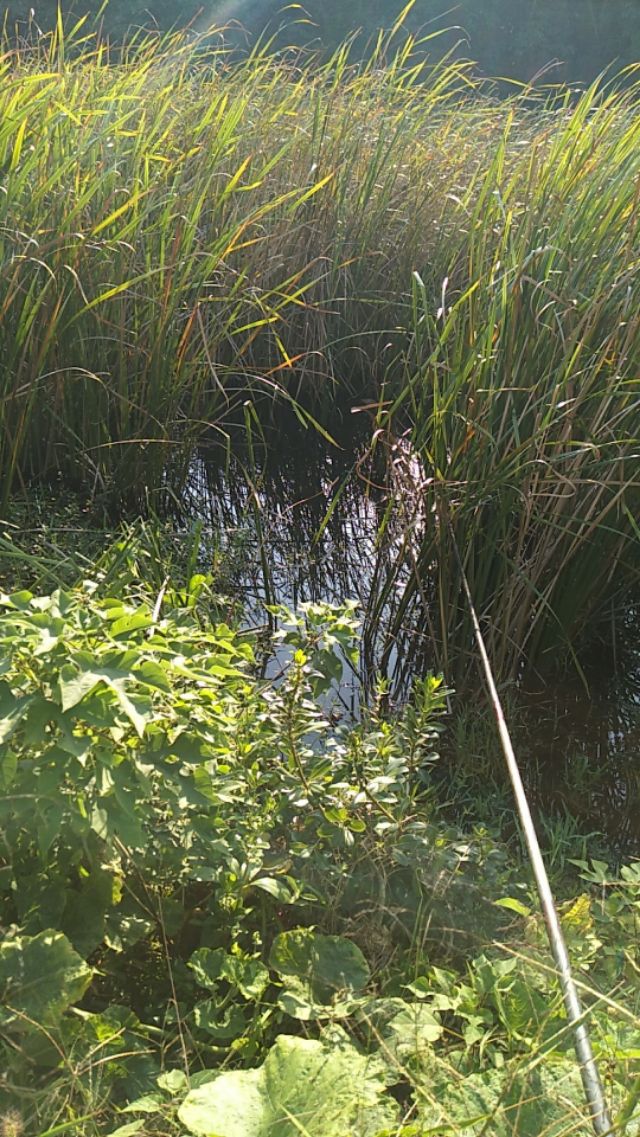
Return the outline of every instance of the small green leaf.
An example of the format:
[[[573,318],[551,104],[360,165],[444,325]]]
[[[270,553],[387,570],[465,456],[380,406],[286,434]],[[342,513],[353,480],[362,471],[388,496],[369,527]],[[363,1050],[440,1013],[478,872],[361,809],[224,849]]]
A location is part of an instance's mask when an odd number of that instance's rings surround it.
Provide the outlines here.
[[[153,1114],[161,1111],[163,1106],[162,1097],[158,1094],[146,1094],[131,1102],[123,1108],[123,1113],[138,1113]]]
[[[161,1074],[157,1079],[157,1083],[159,1087],[171,1096],[175,1096],[188,1089],[188,1080],[183,1070],[175,1069]]]
[[[134,1135],[140,1132],[145,1123],[144,1118],[141,1118],[119,1127],[105,1136],[108,1137],[134,1137]]]
[[[25,612],[31,610],[31,603],[33,599],[33,594],[26,590],[22,590],[9,595],[5,594],[0,594],[0,604],[6,607]]]
[[[507,897],[499,899],[494,902],[496,906],[510,910],[524,917],[530,917],[532,910],[516,898]]]

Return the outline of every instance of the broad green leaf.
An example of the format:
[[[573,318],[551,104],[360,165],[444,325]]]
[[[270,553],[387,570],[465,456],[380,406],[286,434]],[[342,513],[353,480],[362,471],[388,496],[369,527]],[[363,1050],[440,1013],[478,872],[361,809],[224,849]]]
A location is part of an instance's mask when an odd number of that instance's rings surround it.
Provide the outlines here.
[[[129,766],[122,764],[110,771],[113,784],[113,792],[100,800],[108,815],[108,830],[109,836],[116,834],[128,848],[143,848],[148,838],[142,823],[146,817],[140,803],[140,788]]]
[[[0,792],[4,793],[10,788],[16,777],[18,766],[18,756],[16,752],[5,747],[0,750]]]
[[[133,632],[148,628],[152,625],[153,621],[151,611],[143,607],[132,613],[124,615],[111,623],[110,631],[113,636],[123,636]]]
[[[97,675],[93,670],[80,671],[70,663],[61,668],[59,675],[59,685],[62,710],[66,711],[76,706],[102,681],[102,677]]]
[[[91,829],[103,840],[107,842],[110,836],[109,815],[107,810],[96,805],[91,812],[90,823]]]
[[[516,898],[506,897],[495,901],[495,905],[512,911],[524,917],[529,917],[531,914],[531,909]]]
[[[508,1033],[523,1041],[530,1041],[539,1036],[550,1015],[548,999],[520,978],[515,978],[504,987],[498,984],[495,989],[495,999],[501,1021]],[[558,1028],[562,1023],[558,1022]]]
[[[309,929],[299,928],[280,934],[274,941],[269,958],[270,966],[281,976],[285,988],[279,999],[280,1006],[295,1018],[308,1019],[349,1013],[350,1001],[366,987],[371,977],[367,963],[358,946],[343,937],[318,934]]]
[[[151,660],[146,660],[135,672],[137,678],[138,678],[148,686],[162,690],[166,692],[171,692],[172,686],[165,669],[158,662]]]
[[[584,1095],[577,1063],[562,1059],[535,1068],[527,1074],[514,1065],[453,1079],[435,1065],[431,1068],[433,1075],[418,1097],[420,1104],[419,1113],[425,1132],[437,1131],[443,1137],[515,1137],[585,1137],[592,1132],[584,1100]]]
[[[200,986],[215,991],[220,980],[224,980],[238,989],[245,998],[253,1000],[260,998],[269,983],[269,971],[259,960],[248,958],[226,952],[222,949],[200,948],[192,955],[188,965],[193,970],[196,980]]]
[[[79,953],[86,958],[95,950],[104,938],[107,912],[119,901],[122,887],[120,878],[106,869],[97,866],[82,880],[78,890],[69,891],[61,926],[62,930]]]
[[[145,726],[150,716],[144,713],[144,705],[139,698],[134,698],[128,694],[125,686],[127,682],[137,680],[134,672],[122,672],[115,668],[105,668],[93,667],[87,670],[79,670],[74,666],[69,664],[60,669],[59,682],[62,710],[66,711],[80,704],[99,684],[104,683],[114,694],[121,708],[132,723],[141,738],[144,733]]]
[[[42,858],[45,859],[60,832],[61,824],[65,815],[65,806],[63,801],[45,799],[37,803],[36,818],[37,823],[36,832],[38,847]]]
[[[51,931],[45,931],[33,937],[20,936],[0,944],[0,1004],[6,1008],[3,1013],[5,1022],[24,1028],[29,1025],[26,1019],[39,1026],[54,1027],[64,1012],[82,997],[92,978],[92,971],[77,953],[63,934]]]
[[[16,696],[7,682],[1,681],[0,686],[0,745],[6,743],[13,735],[36,698],[35,695]]]
[[[223,1008],[220,1004],[220,999],[212,998],[201,1002],[195,1006],[193,1014],[196,1026],[217,1040],[234,1040],[242,1037],[246,1030],[247,1024],[243,1007],[237,1003],[233,1003]]]
[[[281,1036],[271,1049],[263,1065],[257,1069],[224,1073],[189,1093],[178,1111],[179,1122],[195,1137],[326,1137],[370,1137],[393,1124],[396,1118],[395,1104],[384,1096],[384,1080],[378,1068],[352,1046],[332,1047],[317,1041]]]
[[[296,895],[287,881],[281,878],[271,877],[262,877],[251,881],[251,886],[259,889],[267,893],[282,903],[293,903],[296,899]]]
[[[127,693],[124,680],[119,680],[115,681],[107,681],[108,686],[112,689],[122,709],[133,725],[140,737],[144,735],[145,727],[151,717],[149,713],[145,713],[146,709],[145,705],[141,700],[130,697]]]
[[[59,929],[62,915],[67,899],[67,882],[63,873],[54,865],[47,871],[33,871],[26,873],[16,872],[16,906],[22,928],[25,934],[32,935],[54,928]]]
[[[369,999],[360,1006],[355,1015],[367,1032],[369,1043],[382,1045],[383,1051],[390,1052],[402,1060],[423,1058],[425,1052],[432,1053],[433,1044],[442,1037],[443,1027],[438,1014],[423,1003],[406,1001],[400,998]]]
[[[105,925],[105,943],[114,951],[121,952],[131,947],[150,934],[154,926],[153,922],[147,917],[124,910],[119,906],[106,913]]]

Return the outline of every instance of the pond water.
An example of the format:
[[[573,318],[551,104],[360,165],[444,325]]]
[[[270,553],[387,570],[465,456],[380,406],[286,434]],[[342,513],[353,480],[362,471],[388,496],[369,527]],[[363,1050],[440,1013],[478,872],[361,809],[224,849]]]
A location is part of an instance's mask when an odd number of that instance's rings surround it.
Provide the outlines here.
[[[339,696],[344,712],[357,716],[360,696],[382,666],[391,681],[396,702],[405,698],[418,659],[424,659],[424,652],[415,648],[426,624],[414,615],[403,635],[389,641],[385,634],[403,583],[403,520],[396,509],[388,475],[388,449],[371,454],[369,423],[358,419],[332,434],[338,445],[331,445],[315,432],[291,424],[285,435],[278,431],[278,444],[249,456],[233,443],[231,460],[214,448],[202,452],[192,471],[187,500],[189,516],[198,518],[212,534],[222,534],[234,586],[245,603],[252,626],[265,624],[265,603],[279,603],[294,607],[304,602],[358,600],[362,615],[361,674],[356,677],[346,670]],[[640,853],[640,657],[630,640],[614,672],[609,661],[595,661],[584,680],[573,671],[551,681],[533,680],[506,692],[514,736],[534,809],[577,822],[580,834],[604,833],[607,847],[620,858]],[[480,673],[473,688],[452,699],[451,721],[460,708],[485,716],[476,768],[486,770],[488,748],[500,780],[503,761],[491,722]],[[444,735],[443,757],[475,767],[476,730],[461,734],[459,729]]]

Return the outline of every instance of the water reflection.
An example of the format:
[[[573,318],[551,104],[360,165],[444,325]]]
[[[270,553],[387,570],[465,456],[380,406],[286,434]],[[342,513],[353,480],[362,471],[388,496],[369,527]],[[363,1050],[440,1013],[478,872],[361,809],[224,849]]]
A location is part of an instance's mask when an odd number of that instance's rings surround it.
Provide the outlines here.
[[[589,690],[573,676],[566,676],[560,684],[522,690],[523,725],[530,728],[529,751],[540,774],[529,787],[542,806],[580,818],[583,829],[606,833],[610,847],[622,857],[640,854],[640,662],[637,652],[630,644],[615,675],[608,667],[604,674],[593,667],[588,675]]]
[[[366,687],[381,668],[391,678],[398,699],[407,689],[414,661],[428,656],[428,621],[418,608],[420,597],[405,615],[402,635],[388,641],[384,628],[395,622],[409,571],[406,507],[394,493],[388,467],[398,450],[380,445],[371,452],[370,426],[362,417],[332,430],[338,445],[330,446],[315,432],[292,425],[285,436],[279,430],[278,443],[249,453],[234,442],[231,459],[213,447],[202,451],[192,470],[187,502],[190,514],[197,517],[215,534],[223,534],[235,589],[243,598],[252,624],[265,622],[265,604],[281,603],[294,607],[303,602],[358,600],[363,618],[361,681]],[[631,625],[626,644],[620,647],[617,670],[601,656],[588,671],[587,683],[571,674],[553,682],[531,681],[517,691],[519,750],[526,760],[528,787],[535,805],[579,818],[581,831],[606,831],[609,847],[623,856],[640,851],[640,662]],[[340,699],[357,715],[357,683],[347,674]],[[474,698],[485,700],[480,678]],[[416,517],[414,531],[419,535],[420,519]]]

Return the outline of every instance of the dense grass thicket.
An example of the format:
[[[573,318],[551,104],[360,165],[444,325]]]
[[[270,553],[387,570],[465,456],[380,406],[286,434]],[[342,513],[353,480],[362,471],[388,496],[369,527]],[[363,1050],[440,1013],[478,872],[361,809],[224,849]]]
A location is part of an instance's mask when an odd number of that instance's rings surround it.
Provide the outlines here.
[[[636,62],[640,15],[636,0],[463,0],[450,7],[443,0],[413,0],[407,7],[406,26],[414,34],[439,29],[443,34],[436,51],[442,53],[452,48],[478,61],[480,73],[528,82],[542,73],[556,81],[587,84],[609,68],[619,69]],[[403,6],[402,0],[309,0],[302,6],[288,6],[277,0],[109,0],[107,6],[100,0],[20,0],[2,0],[0,13],[6,13],[9,31],[25,38],[33,27],[47,31],[56,26],[59,3],[67,23],[84,14],[99,21],[104,36],[118,42],[133,28],[167,31],[189,25],[201,33],[213,23],[226,26],[226,41],[245,48],[261,35],[275,36],[277,44],[314,44],[328,54],[348,37],[355,37],[356,52],[366,55],[380,28],[391,27]]]
[[[436,70],[428,87],[417,87],[418,74],[405,71],[409,52],[382,76],[373,64],[362,72],[348,68],[346,51],[314,75],[264,55],[227,69],[223,54],[200,59],[195,48],[148,41],[115,66],[103,52],[65,62],[61,45],[54,41],[50,56],[8,53],[3,60],[3,321],[3,443],[0,463],[6,495],[22,483],[55,474],[137,499],[159,492],[169,466],[171,483],[179,486],[194,443],[228,418],[233,408],[251,394],[268,406],[282,387],[315,408],[348,398],[355,388],[376,393],[385,375],[394,330],[410,322],[411,271],[431,272],[438,290],[454,252],[449,243],[460,224],[447,193],[463,192],[477,167],[477,129],[499,137],[502,123],[469,106],[446,122],[445,107],[471,90],[464,68]]]
[[[54,473],[134,494],[157,490],[171,457],[227,415],[230,403],[252,391],[272,398],[279,385],[317,407],[347,400],[355,389],[376,396],[387,376],[401,384],[406,366],[429,366],[434,330],[442,347],[441,367],[491,372],[493,386],[503,387],[506,372],[537,395],[538,384],[566,387],[568,372],[609,384],[614,400],[634,372],[636,126],[632,111],[634,97],[590,93],[573,106],[568,95],[532,109],[525,98],[499,104],[458,65],[412,68],[411,43],[382,71],[382,54],[364,68],[349,68],[346,50],[314,72],[262,54],[241,65],[225,67],[224,53],[200,57],[195,46],[145,41],[116,64],[103,51],[66,61],[64,45],[54,36],[49,53],[7,53],[2,60],[2,222],[3,446],[0,460],[5,490]],[[424,283],[425,312],[416,311],[412,285],[416,273]]]
[[[517,673],[523,654],[538,662],[587,640],[603,617],[618,625],[637,580],[638,266],[639,125],[634,84],[622,94],[595,87],[579,98],[561,90],[543,100],[528,93],[500,102],[461,65],[416,63],[412,39],[393,56],[393,34],[367,65],[351,66],[344,48],[326,66],[259,54],[239,65],[177,41],[142,40],[115,60],[105,50],[68,52],[57,35],[36,50],[4,54],[0,95],[0,312],[1,316],[0,469],[4,505],[19,488],[57,478],[90,494],[138,509],[179,499],[196,448],[239,420],[269,421],[285,403],[317,421],[367,400],[377,440],[404,435],[404,462],[394,463],[412,528],[396,569],[374,600],[373,624],[401,590],[394,632],[427,618],[435,664],[457,679],[453,658],[471,646],[448,532],[453,521],[481,614],[492,618],[495,663],[506,676]]]

